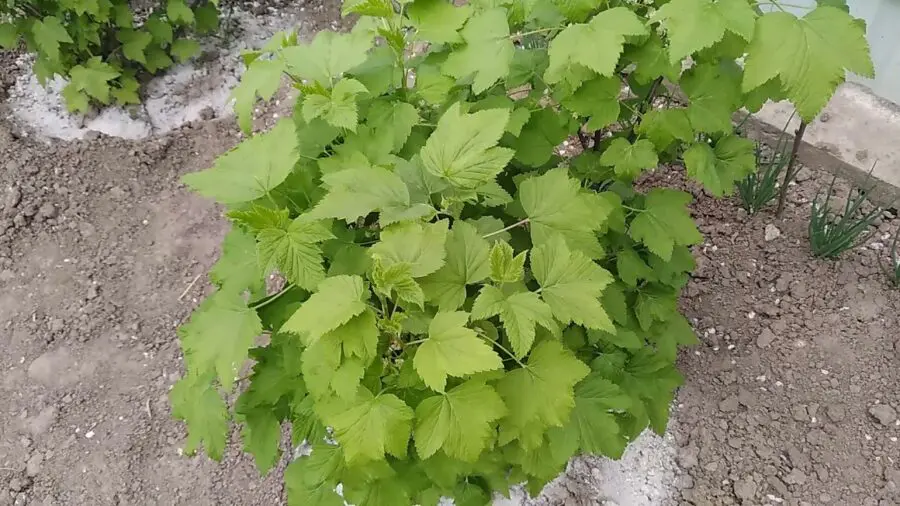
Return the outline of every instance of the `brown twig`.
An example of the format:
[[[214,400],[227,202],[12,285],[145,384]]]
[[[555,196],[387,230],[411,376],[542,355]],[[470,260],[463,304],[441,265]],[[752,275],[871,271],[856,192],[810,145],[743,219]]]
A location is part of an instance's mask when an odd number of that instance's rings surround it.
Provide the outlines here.
[[[803,136],[808,125],[806,121],[801,120],[800,124],[795,132],[794,140],[790,156],[780,191],[778,203],[776,211],[776,216],[780,219],[783,215],[784,209],[789,182],[793,180],[796,176],[794,169],[799,148],[802,142]]]
[[[190,283],[187,287],[178,298],[180,302],[188,293],[193,287],[199,279],[201,276],[201,274],[198,274]]]

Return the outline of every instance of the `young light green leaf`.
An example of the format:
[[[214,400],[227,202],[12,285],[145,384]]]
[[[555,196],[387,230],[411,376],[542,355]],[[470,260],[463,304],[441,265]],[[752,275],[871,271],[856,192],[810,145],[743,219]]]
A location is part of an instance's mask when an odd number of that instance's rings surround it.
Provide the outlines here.
[[[333,78],[340,76],[365,62],[367,53],[372,45],[372,38],[360,33],[342,34],[335,32],[324,30],[318,33],[310,44],[291,46],[284,48],[280,53],[287,66],[288,72],[299,78],[317,82],[323,86],[330,86]]]
[[[619,97],[621,90],[621,81],[617,78],[599,76],[582,84],[572,95],[562,100],[562,105],[579,115],[590,118],[584,127],[587,132],[593,132],[609,125],[617,121],[620,112]]]
[[[636,129],[637,133],[644,136],[652,142],[658,151],[663,151],[670,147],[675,140],[689,142],[693,140],[695,135],[685,108],[673,108],[671,109],[654,109],[643,115]]]
[[[681,84],[688,97],[690,104],[686,111],[694,130],[711,133],[722,132],[730,134],[733,130],[731,116],[739,106],[741,100],[740,83],[740,69],[734,64],[730,65],[703,63],[696,66],[682,76]]]
[[[358,276],[341,275],[327,278],[319,284],[317,291],[310,296],[282,327],[281,331],[299,335],[307,345],[314,343],[325,334],[336,329],[364,311],[367,307],[364,301],[368,293],[363,279]]]
[[[139,88],[139,83],[134,77],[121,76],[118,81],[118,86],[111,89],[110,93],[115,102],[120,105],[133,104],[140,104],[141,102],[138,92]]]
[[[250,413],[242,416],[243,427],[241,434],[244,444],[244,450],[254,456],[255,461],[260,473],[264,475],[276,464],[281,453],[279,448],[282,438],[281,425],[272,410],[266,407],[254,410]]]
[[[293,460],[285,470],[284,477],[288,498],[288,506],[344,506],[344,500],[334,491],[344,464],[343,452],[339,446],[322,443],[312,444],[312,452],[309,456]]]
[[[412,104],[402,102],[375,101],[369,108],[366,119],[367,125],[378,130],[390,130],[393,147],[393,151],[397,152],[401,150],[409,137],[413,127],[418,124],[420,120],[418,111]]]
[[[542,434],[546,428],[553,426],[561,426],[567,421],[574,404],[574,386],[591,372],[589,367],[578,359],[559,342],[550,340],[540,342],[531,353],[525,367],[511,370],[495,385],[508,410],[508,415],[500,420],[501,441],[513,441],[536,427]],[[542,402],[534,402],[538,398]]]
[[[317,118],[322,118],[329,124],[336,127],[355,131],[358,123],[358,114],[356,100],[357,95],[364,94],[369,91],[357,80],[345,78],[337,82],[331,91],[329,96],[317,94],[307,94],[303,101],[302,112],[305,120],[309,122]]]
[[[443,392],[446,384],[447,376],[461,377],[471,374],[503,368],[499,355],[485,341],[479,338],[474,330],[465,327],[470,315],[465,312],[438,312],[429,325],[429,336],[417,349],[414,359],[415,370],[428,386],[435,391]]]
[[[362,313],[350,319],[347,323],[340,326],[327,334],[327,338],[336,340],[341,343],[345,357],[356,357],[366,364],[376,357],[379,334],[376,317],[372,310],[367,310]]]
[[[483,320],[498,314],[517,358],[524,357],[530,350],[535,338],[536,328],[538,324],[552,332],[557,328],[551,308],[533,292],[521,292],[506,294],[497,287],[487,285],[482,288],[473,305],[472,312],[472,320]]]
[[[219,291],[206,299],[192,315],[189,321],[178,329],[185,360],[189,370],[197,374],[215,373],[224,390],[230,390],[235,380],[235,375],[248,356],[248,352],[254,340],[263,330],[261,322],[255,310],[249,309],[239,293],[227,291]]]
[[[513,155],[513,150],[496,146],[505,129],[510,113],[508,109],[488,109],[469,114],[462,112],[458,103],[451,106],[439,120],[436,130],[428,139],[420,154],[422,162],[428,172],[445,180],[457,188],[466,189],[473,189],[493,180],[502,171]]]
[[[455,85],[455,80],[442,74],[437,66],[423,64],[418,67],[415,79],[415,86],[414,91],[422,100],[431,105],[439,105],[445,102],[450,92]]]
[[[90,97],[70,82],[63,89],[61,93],[66,103],[67,108],[71,113],[79,112],[85,115],[90,109]]]
[[[343,3],[342,8],[342,15],[346,16],[350,14],[358,14],[362,16],[368,16],[384,18],[389,18],[394,15],[394,11],[392,3],[388,0],[348,0]]]
[[[750,4],[745,0],[673,0],[661,7],[651,18],[651,22],[660,22],[665,29],[669,42],[670,61],[676,63],[689,56],[722,40],[727,30],[749,41],[753,36],[756,14]]]
[[[266,273],[277,268],[291,283],[311,291],[325,278],[322,251],[318,244],[334,238],[328,227],[320,222],[312,222],[301,217],[294,220],[286,228],[266,228],[258,233],[258,254],[260,265]]]
[[[442,311],[452,311],[462,306],[466,298],[466,285],[477,283],[487,278],[490,273],[489,259],[490,245],[478,232],[474,226],[463,221],[456,221],[446,241],[446,262],[438,271],[422,279],[422,286],[429,301],[436,302]]]
[[[644,169],[655,169],[659,162],[655,147],[651,141],[644,139],[637,140],[632,144],[626,138],[619,137],[614,139],[602,154],[599,160],[601,164],[614,167],[615,174],[626,180],[632,180],[638,177]]]
[[[153,41],[153,37],[149,32],[126,29],[116,33],[116,37],[122,44],[122,52],[124,56],[130,60],[146,64],[146,58],[144,52],[148,45]]]
[[[210,270],[209,275],[211,280],[219,286],[222,290],[238,292],[249,290],[252,295],[264,295],[265,285],[262,271],[259,267],[256,250],[257,244],[254,236],[237,227],[233,227],[225,237],[222,247],[222,253],[218,261]]]
[[[17,45],[19,36],[18,37],[18,32],[15,24],[7,22],[0,22],[0,48],[7,50],[12,49]]]
[[[509,31],[506,10],[501,8],[495,8],[478,12],[468,20],[461,34],[466,43],[464,47],[450,53],[442,67],[443,72],[459,79],[475,76],[472,89],[476,94],[482,93],[508,74],[515,49]]]
[[[185,452],[191,455],[203,444],[208,455],[215,460],[220,460],[224,452],[227,440],[229,420],[228,409],[208,375],[188,374],[176,383],[169,394],[173,417],[185,421],[188,427],[188,435],[185,445]]]
[[[421,278],[438,270],[444,265],[446,256],[445,242],[447,238],[448,220],[442,220],[436,223],[423,224],[414,222],[397,224],[382,231],[379,242],[372,246],[369,251],[371,256],[380,260],[387,266],[397,263],[406,263],[410,265],[412,278]]]
[[[363,364],[359,359],[351,358],[341,361],[341,343],[328,334],[305,349],[302,356],[302,370],[306,385],[311,395],[320,400],[335,394],[342,399],[347,400],[354,399],[365,368]]]
[[[144,28],[153,36],[153,40],[157,42],[158,44],[167,45],[172,43],[174,35],[172,25],[163,20],[157,15],[151,15],[144,24]]]
[[[618,276],[625,284],[632,288],[637,286],[639,280],[655,281],[656,277],[653,271],[633,248],[628,247],[619,251],[616,256],[616,268]]]
[[[462,39],[458,32],[472,13],[472,7],[468,5],[457,6],[446,0],[417,0],[408,5],[407,16],[411,24],[416,30],[415,36],[417,40],[424,41],[434,44],[462,42]]]
[[[597,240],[597,232],[602,226],[611,210],[606,201],[599,199],[596,195],[583,192],[579,181],[568,177],[566,169],[558,168],[549,171],[542,175],[526,179],[520,184],[518,197],[529,220],[532,242],[536,246],[547,242],[556,235],[562,235],[571,246],[595,258],[602,256],[603,250]]]
[[[414,434],[417,452],[422,459],[427,459],[440,450],[450,457],[470,462],[475,461],[490,442],[494,423],[507,413],[501,398],[493,388],[475,380],[470,380],[444,394],[426,398],[416,408],[416,426]]]
[[[671,62],[668,48],[658,33],[653,32],[643,45],[626,51],[625,57],[636,65],[635,70],[632,75],[639,84],[647,84],[662,76],[671,81],[677,81],[681,70],[681,64]]]
[[[749,92],[776,77],[780,80],[788,97],[795,105],[802,119],[810,121],[820,112],[849,71],[864,77],[873,77],[874,71],[864,28],[846,12],[838,8],[823,6],[813,10],[800,19],[786,12],[769,12],[760,17],[756,24],[754,35],[748,48],[742,89]]]
[[[190,7],[182,0],[168,0],[167,4],[166,13],[168,18],[172,23],[180,25],[191,25],[194,21],[194,14]]]
[[[423,291],[423,287],[414,280],[411,271],[411,265],[405,262],[397,263],[384,267],[380,259],[376,258],[373,266],[372,279],[376,287],[376,291],[389,298],[395,293],[399,300],[420,308],[424,308],[426,295]]]
[[[232,92],[231,97],[234,101],[234,108],[238,118],[238,122],[241,128],[246,133],[250,133],[252,126],[252,112],[258,96],[264,100],[270,100],[274,95],[280,85],[282,73],[285,69],[284,61],[279,59],[270,60],[264,59],[256,59],[248,68],[241,78],[239,85]]]
[[[492,280],[498,283],[513,283],[522,280],[524,273],[524,266],[527,256],[527,251],[524,251],[519,254],[514,256],[514,250],[506,241],[496,241],[492,247],[490,253],[490,276]]]
[[[346,462],[351,465],[371,461],[383,460],[386,453],[401,458],[405,457],[410,436],[414,414],[412,409],[393,394],[381,394],[374,396],[366,387],[360,387],[355,398],[349,401],[334,399],[317,409],[323,421],[334,429],[334,436],[342,448]]]
[[[551,308],[554,316],[563,323],[571,322],[588,328],[613,331],[614,328],[599,299],[605,287],[613,281],[613,276],[579,251],[571,251],[560,236],[553,240],[532,249],[531,264],[534,276],[542,288],[541,297]]]
[[[235,204],[255,200],[266,195],[285,180],[293,168],[297,160],[296,148],[297,144],[296,131],[293,120],[283,118],[269,131],[252,137],[242,143],[235,149],[219,157],[213,168],[185,175],[181,180],[199,194],[215,199],[222,204]]]
[[[699,142],[692,145],[683,155],[688,175],[703,184],[710,193],[716,196],[721,196],[732,193],[736,181],[742,179],[756,170],[755,144],[750,140],[733,135],[729,135],[718,140],[713,148],[705,142]]]
[[[183,38],[174,41],[169,49],[170,53],[174,56],[177,61],[182,63],[200,54],[201,48],[198,41],[190,39]]]
[[[42,19],[35,20],[31,26],[31,30],[34,41],[39,50],[45,55],[50,62],[59,62],[60,58],[60,45],[64,43],[73,43],[73,40],[58,17],[47,16]]]
[[[666,261],[670,259],[675,245],[687,246],[701,242],[702,238],[685,206],[691,201],[691,195],[680,191],[663,188],[654,188],[646,196],[644,210],[637,215],[632,222],[628,233],[634,240],[645,244],[650,251]]]
[[[642,36],[648,34],[648,30],[643,21],[632,11],[626,7],[614,7],[598,13],[587,24],[572,24],[559,33],[549,44],[549,66],[544,76],[546,83],[553,84],[565,80],[567,75],[579,66],[586,67],[603,76],[612,77],[617,63],[622,53],[626,36]]]

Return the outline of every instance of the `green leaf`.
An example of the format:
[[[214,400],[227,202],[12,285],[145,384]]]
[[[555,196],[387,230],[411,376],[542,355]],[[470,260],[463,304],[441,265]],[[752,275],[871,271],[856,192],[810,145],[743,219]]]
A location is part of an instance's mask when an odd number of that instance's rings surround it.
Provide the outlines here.
[[[381,167],[368,165],[363,159],[356,167],[326,174],[322,178],[328,192],[305,217],[309,219],[338,218],[351,223],[377,210],[381,213],[380,222],[383,227],[397,222],[420,218],[434,212],[431,207],[423,204],[411,206],[408,188],[401,178],[395,173]],[[416,211],[411,214],[406,213],[410,210]]]
[[[121,75],[115,68],[104,62],[98,56],[90,59],[83,65],[76,65],[70,71],[70,81],[73,87],[78,90],[84,92],[89,96],[105,104],[109,103],[110,97],[110,86],[109,82]]]
[[[368,310],[350,319],[346,324],[344,324],[328,334],[342,344],[344,355],[357,358],[366,363],[372,360],[377,354],[377,349],[379,334],[375,315],[373,311]]]
[[[420,120],[418,110],[411,104],[403,102],[376,101],[369,108],[366,120],[368,125],[379,131],[384,130],[390,130],[394,153],[400,151],[409,137],[413,127],[418,124]]]
[[[414,91],[420,98],[430,105],[439,105],[444,103],[447,99],[455,83],[453,79],[442,74],[437,66],[430,65],[419,65],[415,78],[415,86]]]
[[[122,51],[124,56],[130,60],[139,62],[146,65],[146,57],[144,52],[148,45],[154,40],[150,32],[130,30],[125,29],[116,33],[116,37],[122,44]]]
[[[553,169],[542,175],[526,179],[520,184],[518,198],[529,220],[532,242],[536,246],[544,244],[557,235],[562,235],[572,248],[580,250],[592,257],[600,257],[604,253],[597,239],[597,232],[602,226],[610,210],[606,204],[594,194],[583,191],[579,181],[569,178],[564,168]]]
[[[0,48],[8,50],[17,47],[19,37],[16,25],[12,23],[0,22]]]
[[[407,16],[411,24],[416,30],[416,39],[434,44],[462,42],[462,39],[458,32],[463,26],[473,10],[470,5],[457,6],[445,0],[416,0],[407,7]]]
[[[695,135],[685,108],[676,108],[674,109],[654,109],[643,115],[635,131],[639,134],[649,139],[655,146],[658,151],[664,151],[676,140],[691,142]]]
[[[87,94],[80,90],[70,82],[63,89],[61,93],[66,102],[67,109],[71,112],[78,112],[85,114],[90,111],[90,99]]]
[[[408,263],[411,268],[411,275],[415,278],[423,277],[436,271],[444,265],[446,256],[445,242],[447,238],[448,220],[442,220],[436,223],[423,224],[414,222],[397,224],[383,230],[380,237],[380,241],[371,247],[369,251],[371,256],[380,260],[387,266],[397,263]]]
[[[334,238],[328,227],[318,222],[311,222],[298,217],[285,228],[266,228],[258,233],[258,254],[260,265],[266,273],[277,268],[289,282],[311,291],[326,277],[322,261],[322,250],[317,244]]]
[[[242,76],[239,84],[232,92],[230,98],[234,99],[234,108],[238,118],[238,122],[241,128],[246,134],[252,130],[252,112],[258,96],[264,100],[270,100],[279,88],[281,81],[281,75],[285,68],[284,62],[280,60],[272,60],[256,59]]]
[[[209,34],[214,33],[218,30],[220,25],[219,20],[219,13],[216,4],[210,1],[201,5],[194,10],[196,30],[202,34]]]
[[[268,408],[257,409],[242,417],[243,427],[241,432],[244,443],[244,450],[254,456],[257,467],[261,474],[265,474],[276,465],[281,453],[279,448],[282,438],[281,425],[272,410]]]
[[[616,258],[616,266],[618,277],[627,285],[632,288],[637,286],[639,280],[645,280],[652,281],[657,280],[654,272],[644,261],[635,250],[629,247],[618,251]]]
[[[795,105],[802,120],[811,121],[819,113],[833,94],[837,86],[844,81],[847,70],[864,77],[873,77],[874,69],[865,35],[865,30],[846,12],[838,8],[825,6],[816,8],[800,19],[786,12],[769,12],[760,17],[756,24],[754,35],[748,48],[743,81],[743,91],[750,91],[776,77],[780,80],[788,97]]]
[[[225,291],[233,291],[239,293],[246,290],[255,295],[264,295],[265,285],[263,273],[259,267],[256,249],[257,245],[255,237],[237,227],[233,227],[225,237],[222,247],[222,253],[218,261],[214,264],[209,273],[210,279]]]
[[[623,51],[626,36],[643,36],[649,33],[643,21],[632,11],[626,7],[615,7],[603,11],[593,17],[589,23],[569,25],[549,43],[549,66],[544,76],[546,83],[553,84],[565,80],[566,76],[580,67],[586,67],[603,76],[613,77],[616,65]]]
[[[722,40],[727,30],[749,41],[753,36],[756,14],[750,4],[745,0],[673,0],[661,7],[651,18],[651,22],[660,22],[665,29],[669,42],[670,61],[676,63],[689,56]]]
[[[367,53],[372,44],[371,38],[358,34],[342,34],[325,30],[318,33],[310,44],[292,46],[284,48],[281,53],[289,72],[299,78],[317,82],[324,86],[329,86],[334,78],[340,76],[365,62]]]
[[[297,142],[295,124],[289,119],[282,119],[270,131],[256,135],[246,140],[233,150],[218,158],[214,166],[210,169],[185,175],[181,180],[201,195],[214,199],[223,204],[234,204],[252,201],[265,196],[285,180],[293,168],[298,158],[296,152]]]
[[[329,124],[336,127],[355,131],[358,123],[358,114],[356,100],[357,95],[365,94],[369,91],[357,80],[344,78],[338,81],[330,92],[330,96],[315,94],[307,94],[303,101],[302,111],[304,119],[309,122],[317,118],[322,118]]]
[[[713,147],[704,142],[699,142],[692,145],[683,155],[688,174],[692,178],[702,183],[707,190],[715,196],[721,196],[732,193],[735,182],[742,179],[756,170],[755,145],[751,140],[731,135],[719,139]]]
[[[302,457],[292,461],[285,470],[284,479],[287,492],[288,506],[344,506],[344,499],[334,491],[337,481],[335,476],[343,466],[343,456],[339,447],[323,444],[313,445],[312,454],[307,457]]]
[[[185,360],[189,370],[199,374],[216,372],[219,381],[225,390],[230,390],[233,384],[238,370],[247,358],[254,339],[264,330],[256,311],[247,307],[241,295],[235,292],[219,291],[206,299],[192,315],[189,321],[178,329]]]
[[[376,396],[361,386],[355,399],[348,401],[335,399],[322,406],[319,410],[323,421],[334,429],[334,436],[341,446],[346,462],[351,465],[368,461],[383,460],[386,453],[402,459],[406,456],[414,415],[413,410],[393,394],[380,394]]]
[[[500,358],[487,343],[479,338],[474,330],[465,327],[470,315],[465,312],[438,312],[429,325],[429,336],[417,349],[414,359],[414,368],[427,386],[436,391],[444,392],[447,376],[461,377],[471,374],[503,368]]]
[[[167,45],[172,43],[174,35],[172,25],[163,20],[157,16],[152,16],[145,22],[144,27],[153,37],[153,38],[158,44]]]
[[[197,41],[190,39],[178,39],[173,42],[169,50],[172,56],[179,62],[184,62],[200,54],[201,49],[200,45]]]
[[[653,32],[643,45],[626,51],[625,57],[636,65],[635,69],[632,75],[639,84],[647,84],[660,77],[666,78],[673,82],[677,81],[682,69],[680,62],[676,63],[671,62],[668,49],[658,33]]]
[[[536,247],[532,251],[531,265],[534,276],[542,288],[541,296],[550,307],[555,317],[563,323],[572,322],[591,329],[610,330],[615,329],[599,300],[605,287],[613,281],[613,276],[582,253],[570,250],[561,237]]]
[[[621,81],[617,78],[599,76],[584,83],[569,97],[563,99],[562,104],[567,108],[576,113],[589,119],[584,128],[589,132],[593,132],[616,122],[620,113],[619,96],[621,89]]]
[[[228,408],[207,375],[200,376],[189,374],[176,383],[169,394],[173,417],[185,421],[188,427],[188,435],[185,445],[185,452],[190,455],[194,453],[202,444],[211,458],[219,461],[222,457],[226,447],[229,421]]]
[[[616,175],[627,180],[632,180],[638,177],[644,169],[655,169],[659,162],[655,147],[651,141],[644,139],[637,140],[632,144],[626,138],[618,137],[612,141],[602,154],[599,160],[601,164],[614,167]]]
[[[445,180],[457,188],[473,189],[493,180],[502,171],[513,156],[513,150],[496,146],[505,129],[510,113],[508,109],[488,109],[469,114],[462,112],[458,103],[454,103],[440,119],[436,129],[428,139],[420,154],[424,167],[428,172]]]
[[[474,226],[463,221],[456,221],[446,241],[446,262],[438,271],[422,279],[422,286],[429,301],[436,302],[442,311],[452,311],[462,306],[466,298],[466,285],[478,283],[488,277],[490,273],[489,259],[490,253],[490,245],[478,232]]]
[[[281,332],[287,332],[299,335],[307,345],[314,343],[325,334],[336,329],[364,311],[367,307],[364,301],[367,297],[368,291],[362,278],[358,276],[341,275],[327,278],[319,284],[317,291],[310,296],[281,328]]]
[[[416,407],[416,421],[415,436],[416,448],[420,458],[426,459],[441,450],[450,457],[470,462],[475,461],[490,442],[494,431],[494,423],[506,414],[506,409],[501,398],[493,388],[475,380],[472,380],[450,390],[445,394],[426,398]]]
[[[739,68],[735,65],[716,64],[703,63],[694,67],[682,77],[681,84],[690,102],[687,112],[692,126],[695,131],[714,133],[719,132],[730,133],[734,130],[731,118],[732,113],[739,107],[741,100]]]
[[[394,10],[392,4],[389,0],[348,0],[343,3],[342,8],[342,15],[346,16],[350,14],[358,14],[364,16],[368,16],[386,18],[391,18],[394,14]]]
[[[341,360],[341,343],[328,334],[305,349],[302,356],[302,370],[306,385],[317,401],[331,396],[332,392],[342,399],[347,400],[353,400],[365,371],[365,366],[360,359],[349,359]]]
[[[373,266],[372,279],[376,287],[376,291],[390,298],[393,291],[399,300],[423,309],[426,296],[422,288],[414,279],[411,273],[411,265],[407,263],[395,263],[387,267],[383,267],[382,262],[376,258]]]
[[[527,256],[527,251],[524,251],[519,254],[514,256],[514,250],[506,241],[496,241],[492,247],[490,253],[490,276],[493,281],[500,283],[513,283],[522,280],[524,273],[524,266]]]
[[[644,210],[637,215],[632,222],[628,233],[634,240],[645,244],[650,251],[666,261],[670,259],[675,245],[687,246],[702,242],[702,237],[685,206],[691,201],[691,195],[684,192],[662,188],[655,188],[648,193],[645,200]]]
[[[535,112],[531,113],[529,120],[524,126],[513,145],[516,151],[515,155],[516,159],[526,165],[533,167],[539,167],[547,163],[554,154],[554,149],[568,137],[568,132],[563,123],[563,118],[550,108],[542,108]]]
[[[628,440],[619,433],[619,427],[613,413],[629,409],[632,403],[631,398],[616,385],[596,373],[592,373],[575,387],[575,406],[572,412],[571,422],[577,431],[582,451],[598,455],[603,455],[613,458],[621,458]]]
[[[60,45],[63,43],[73,43],[73,40],[58,17],[47,16],[40,20],[35,20],[31,26],[31,31],[36,45],[40,52],[44,54],[50,62],[60,62]]]
[[[511,61],[509,74],[506,79],[507,89],[518,87],[530,82],[535,78],[539,78],[543,75],[547,68],[549,59],[546,48],[517,48]]]
[[[160,70],[166,69],[172,66],[174,63],[164,49],[154,45],[150,45],[145,52],[146,62],[145,66],[149,72],[154,73]]]
[[[538,324],[552,332],[557,326],[554,321],[551,308],[533,292],[522,292],[506,294],[497,287],[486,285],[481,290],[473,305],[472,312],[472,320],[486,319],[498,314],[517,358],[525,356],[530,350],[535,340],[536,326]]]
[[[118,87],[113,88],[110,93],[113,99],[120,105],[131,104],[140,104],[141,102],[140,97],[138,93],[139,89],[139,83],[134,77],[119,77],[118,83]]]
[[[662,322],[667,320],[677,313],[677,294],[669,288],[658,285],[651,285],[640,290],[634,304],[634,311],[641,329],[645,331],[649,330],[656,321]]]
[[[466,23],[461,34],[467,45],[450,53],[442,67],[443,72],[459,79],[474,76],[472,89],[475,94],[483,93],[509,73],[510,65],[515,49],[509,33],[506,10],[501,8],[495,8],[476,13]]]
[[[186,3],[182,0],[168,0],[166,10],[166,14],[170,22],[179,25],[191,25],[194,21],[194,13]]]
[[[532,431],[543,433],[546,428],[553,426],[561,426],[567,421],[574,404],[574,386],[590,373],[590,369],[559,342],[553,341],[543,341],[536,345],[529,357],[525,367],[511,370],[497,382],[496,388],[508,409],[508,414],[500,422],[501,444],[527,435]]]

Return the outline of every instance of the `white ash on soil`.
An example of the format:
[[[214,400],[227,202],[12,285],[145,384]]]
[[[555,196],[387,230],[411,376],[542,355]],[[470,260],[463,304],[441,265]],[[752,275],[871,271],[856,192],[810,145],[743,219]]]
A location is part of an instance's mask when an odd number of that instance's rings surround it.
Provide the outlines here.
[[[240,51],[260,47],[277,31],[296,28],[303,22],[302,18],[305,8],[270,12],[262,16],[235,9],[229,21],[236,26],[223,36],[227,40],[208,40],[204,42],[204,51],[196,61],[177,65],[164,74],[153,78],[143,89],[143,105],[123,107],[107,107],[88,115],[71,114],[67,111],[61,92],[67,82],[58,76],[44,88],[31,70],[33,58],[27,55],[20,56],[15,63],[21,74],[8,91],[7,106],[13,120],[35,133],[39,138],[69,140],[89,138],[97,133],[128,139],[140,139],[167,133],[191,121],[210,119],[231,114],[230,94],[245,69],[240,59]]]

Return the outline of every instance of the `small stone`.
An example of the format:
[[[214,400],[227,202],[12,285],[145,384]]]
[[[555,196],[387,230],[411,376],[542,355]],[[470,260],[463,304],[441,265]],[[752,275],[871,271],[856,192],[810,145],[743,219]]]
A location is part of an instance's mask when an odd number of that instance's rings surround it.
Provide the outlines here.
[[[91,284],[88,288],[86,298],[90,300],[93,299],[97,298],[99,294],[99,286],[95,284]]]
[[[688,475],[683,475],[678,477],[675,481],[675,485],[677,489],[681,490],[690,489],[694,487],[694,482],[692,477]]]
[[[100,139],[101,135],[102,135],[101,132],[94,130],[89,130],[84,134],[83,139],[83,140],[88,141],[94,141]]]
[[[211,107],[205,107],[199,112],[199,116],[202,120],[207,121],[215,119],[216,115],[216,111]]]
[[[739,404],[739,400],[737,396],[730,396],[725,399],[721,401],[718,406],[721,412],[733,412],[738,410]]]
[[[734,483],[734,493],[737,498],[747,502],[751,500],[756,496],[757,484],[750,478],[749,477],[739,480]]]
[[[10,480],[9,485],[9,490],[16,492],[21,492],[27,489],[31,485],[31,480],[27,478],[14,477]]]
[[[771,224],[767,224],[765,228],[764,237],[767,242],[774,240],[781,236],[781,231],[775,225]]]
[[[8,187],[4,196],[3,205],[4,209],[8,210],[12,210],[18,205],[21,200],[21,191],[16,187]]]
[[[40,453],[34,453],[28,461],[26,465],[26,475],[30,477],[34,477],[40,472],[43,461],[43,455]]]
[[[763,329],[757,339],[757,346],[761,348],[765,348],[775,341],[776,337],[774,333],[768,328]]]
[[[52,203],[46,202],[39,208],[38,213],[39,216],[45,219],[51,219],[56,217],[58,213],[57,209]]]
[[[785,483],[793,485],[801,485],[805,483],[807,478],[805,474],[799,468],[794,468],[784,479]]]
[[[679,464],[684,469],[689,469],[697,465],[699,450],[695,445],[690,445],[679,450],[677,458]]]
[[[804,422],[809,420],[809,416],[806,407],[802,405],[793,405],[791,409],[792,418],[796,421],[800,422]]]
[[[837,404],[831,404],[826,407],[826,413],[829,419],[834,422],[840,422],[844,420],[846,413],[845,409],[843,405]]]
[[[877,404],[869,408],[869,414],[873,417],[880,423],[885,426],[888,426],[897,420],[897,414],[895,410],[889,406],[884,404]]]

